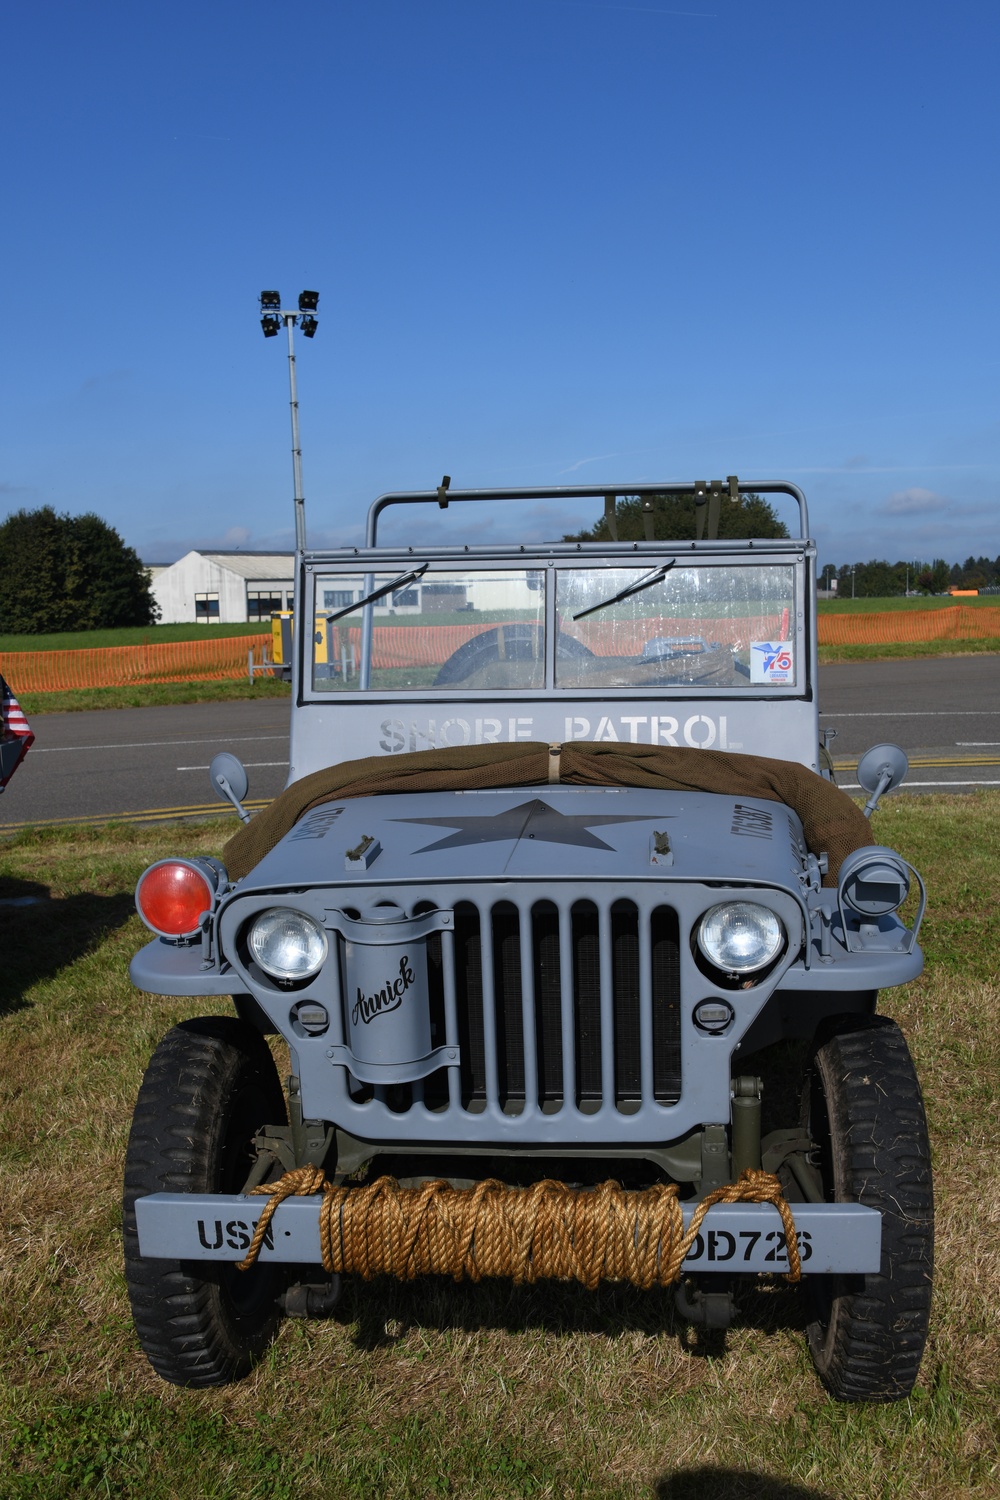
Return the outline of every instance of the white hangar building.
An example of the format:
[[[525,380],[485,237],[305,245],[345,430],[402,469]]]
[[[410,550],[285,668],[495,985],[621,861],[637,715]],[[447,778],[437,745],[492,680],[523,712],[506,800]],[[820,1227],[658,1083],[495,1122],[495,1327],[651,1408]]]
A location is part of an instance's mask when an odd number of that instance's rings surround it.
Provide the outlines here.
[[[160,623],[268,623],[272,611],[293,608],[294,554],[244,551],[204,552],[193,550],[167,567],[150,567],[151,591],[161,610]]]

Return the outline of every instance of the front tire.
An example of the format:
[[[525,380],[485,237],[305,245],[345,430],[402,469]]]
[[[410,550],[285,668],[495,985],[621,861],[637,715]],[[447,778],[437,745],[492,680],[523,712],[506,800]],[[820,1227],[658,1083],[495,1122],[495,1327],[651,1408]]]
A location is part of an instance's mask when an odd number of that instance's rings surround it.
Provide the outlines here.
[[[243,1187],[251,1168],[253,1135],[264,1125],[282,1125],[288,1117],[273,1057],[260,1034],[236,1018],[212,1017],[187,1021],[170,1030],[154,1052],[139,1092],[126,1154],[123,1226],[126,1277],[136,1331],[148,1360],[162,1378],[180,1386],[199,1387],[224,1384],[246,1375],[268,1347],[281,1319],[276,1300],[283,1286],[280,1268],[260,1263],[244,1273],[225,1262],[185,1262],[140,1256],[134,1207],[136,1198],[157,1192],[236,1193]]]
[[[886,1402],[903,1398],[913,1389],[927,1335],[933,1270],[933,1203],[929,1146],[921,1090],[906,1042],[895,1022],[875,1016],[865,1020],[853,1016],[816,1048],[806,1082],[803,1103],[804,1120],[820,1150],[820,1164],[828,1201],[857,1201],[880,1211],[882,1218],[881,1267],[877,1274],[810,1277],[814,1315],[807,1332],[814,1365],[824,1385],[838,1400]]]

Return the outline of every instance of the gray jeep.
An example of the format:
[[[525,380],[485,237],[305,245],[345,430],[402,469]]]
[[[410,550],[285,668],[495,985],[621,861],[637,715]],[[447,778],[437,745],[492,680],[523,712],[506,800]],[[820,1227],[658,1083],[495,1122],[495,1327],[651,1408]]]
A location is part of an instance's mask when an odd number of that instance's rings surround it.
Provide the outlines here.
[[[865,815],[834,783],[818,732],[814,558],[804,497],[793,485],[730,482],[602,489],[436,492],[382,496],[370,510],[365,546],[298,555],[296,629],[289,785],[251,822],[242,809],[247,777],[233,756],[217,757],[211,777],[245,821],[219,859],[162,859],[139,879],[136,905],[155,937],[132,961],[134,984],[152,994],[232,998],[236,1013],[177,1025],[158,1046],[141,1086],[128,1147],[124,1211],[126,1268],[135,1324],[148,1359],[164,1379],[194,1387],[243,1376],[266,1349],[282,1315],[329,1316],[343,1276],[442,1274],[675,1284],[678,1314],[704,1326],[725,1328],[744,1289],[778,1273],[803,1282],[811,1352],[821,1381],[840,1400],[897,1400],[912,1389],[926,1336],[933,1259],[929,1150],[919,1085],[902,1032],[876,1010],[878,991],[919,975],[923,883],[904,857],[872,843]],[[663,492],[694,497],[698,534],[688,539],[476,546],[379,545],[378,522],[386,507],[601,499],[614,538],[617,496],[635,497],[652,516]],[[798,513],[795,537],[720,541],[723,509],[746,491],[791,496]],[[906,771],[903,753],[883,745],[864,759],[858,775],[875,802]]]

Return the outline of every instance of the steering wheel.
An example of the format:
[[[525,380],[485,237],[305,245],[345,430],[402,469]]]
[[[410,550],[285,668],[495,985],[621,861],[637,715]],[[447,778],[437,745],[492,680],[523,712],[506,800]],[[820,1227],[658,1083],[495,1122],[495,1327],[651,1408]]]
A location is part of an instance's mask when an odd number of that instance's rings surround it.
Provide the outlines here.
[[[464,642],[441,666],[432,685],[445,686],[461,682],[487,666],[500,661],[535,661],[543,648],[544,636],[542,626],[523,621],[490,628]],[[593,658],[593,653],[576,638],[560,632],[557,636],[556,649],[557,658]]]

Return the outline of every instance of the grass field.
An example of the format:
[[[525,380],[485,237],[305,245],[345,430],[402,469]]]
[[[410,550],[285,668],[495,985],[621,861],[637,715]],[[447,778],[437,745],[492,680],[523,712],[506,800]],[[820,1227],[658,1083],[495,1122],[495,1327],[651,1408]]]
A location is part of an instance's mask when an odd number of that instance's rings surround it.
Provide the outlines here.
[[[987,595],[956,597],[944,595],[923,595],[919,596],[894,596],[882,598],[856,598],[845,597],[817,600],[818,613],[879,613],[898,610],[925,610],[963,606],[1000,608],[1000,595]]]
[[[75,712],[185,704],[210,701],[215,702],[268,698],[291,698],[290,684],[279,680],[258,676],[252,684],[245,678],[233,680],[184,683],[136,684],[129,686],[88,689],[75,689],[46,693],[17,693],[18,700],[30,722],[48,713]]]
[[[0,898],[42,897],[36,905],[0,907],[4,960],[0,976],[0,1441],[1,1500],[52,1500],[88,1495],[164,1500],[319,1500],[326,1497],[595,1497],[610,1500],[953,1500],[1000,1494],[1000,998],[997,979],[998,917],[992,893],[1000,831],[1000,793],[890,799],[875,819],[875,837],[900,849],[923,870],[932,892],[923,936],[928,962],[924,977],[881,1001],[908,1034],[925,1087],[935,1155],[938,1202],[938,1275],[931,1339],[912,1399],[887,1407],[845,1407],[828,1400],[812,1373],[802,1334],[803,1299],[783,1283],[741,1295],[742,1321],[719,1342],[705,1342],[674,1317],[671,1295],[607,1286],[594,1296],[570,1286],[351,1285],[329,1323],[286,1323],[268,1358],[249,1381],[227,1389],[193,1393],[164,1385],[152,1374],[133,1339],[120,1265],[118,1196],[125,1139],[141,1072],[162,1032],[203,1003],[137,995],[128,985],[127,960],[147,936],[132,911],[133,882],[146,863],[169,852],[217,852],[233,822],[22,833],[0,846]]]
[[[898,660],[1000,653],[1000,638],[992,637],[975,640],[866,644],[819,645],[818,658],[821,665],[837,662]]]

